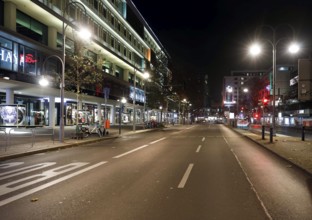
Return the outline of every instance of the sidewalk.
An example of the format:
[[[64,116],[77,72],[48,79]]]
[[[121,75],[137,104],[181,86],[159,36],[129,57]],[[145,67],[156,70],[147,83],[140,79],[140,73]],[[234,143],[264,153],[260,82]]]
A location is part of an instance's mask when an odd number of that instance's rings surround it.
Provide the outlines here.
[[[247,130],[235,128],[232,129],[253,141],[259,144],[290,162],[293,165],[295,165],[312,174],[312,141],[308,140],[302,141],[301,138],[282,135],[277,134],[277,135],[273,137],[273,141],[271,144],[269,134],[265,133],[265,138],[263,141],[261,132]]]
[[[33,140],[29,134],[21,137],[17,137],[14,139],[14,136],[12,135],[13,140],[7,142],[8,144],[7,146],[2,134],[0,142],[0,161],[2,161],[19,157],[34,154],[46,152],[50,150],[55,150],[67,148],[86,144],[103,141],[108,139],[117,138],[121,135],[128,135],[145,131],[150,131],[151,129],[142,130],[143,127],[137,126],[135,131],[132,131],[132,126],[122,126],[121,131],[120,129],[121,134],[119,136],[119,126],[114,126],[107,130],[110,133],[100,138],[97,134],[93,134],[86,138],[80,139],[72,139],[71,137],[75,130],[75,126],[66,126],[64,133],[64,143],[59,142],[58,136],[59,128],[55,128],[54,142],[51,135],[46,135],[41,138],[39,134],[33,145],[32,143]],[[14,140],[19,138],[21,141],[18,142]]]

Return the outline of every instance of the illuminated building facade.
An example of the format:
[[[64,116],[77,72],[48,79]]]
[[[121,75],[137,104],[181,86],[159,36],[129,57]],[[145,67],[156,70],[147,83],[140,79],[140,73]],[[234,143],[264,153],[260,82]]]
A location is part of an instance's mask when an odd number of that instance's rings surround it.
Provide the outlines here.
[[[25,125],[40,125],[51,126],[58,125],[60,114],[60,86],[41,87],[38,83],[41,77],[47,74],[44,70],[44,62],[57,73],[61,73],[61,66],[57,59],[46,59],[51,56],[62,57],[63,40],[63,21],[68,27],[66,31],[65,53],[67,58],[74,53],[77,37],[75,32],[78,28],[78,23],[81,19],[86,22],[85,26],[91,31],[92,35],[90,40],[84,44],[83,56],[87,57],[95,63],[98,70],[102,71],[104,78],[103,82],[99,82],[100,86],[95,85],[83,88],[81,92],[81,100],[78,100],[75,91],[65,91],[65,102],[64,107],[65,125],[72,125],[76,123],[90,123],[108,118],[112,124],[118,123],[120,100],[124,96],[128,101],[121,118],[124,123],[131,123],[135,119],[137,123],[142,123],[143,117],[143,105],[146,99],[143,74],[146,69],[152,75],[159,55],[169,57],[161,43],[146,22],[131,0],[77,0],[73,1],[65,0],[0,0],[0,105],[20,107],[23,117],[18,123]],[[132,110],[133,102],[137,106],[135,114]],[[135,93],[135,102],[132,101]]]

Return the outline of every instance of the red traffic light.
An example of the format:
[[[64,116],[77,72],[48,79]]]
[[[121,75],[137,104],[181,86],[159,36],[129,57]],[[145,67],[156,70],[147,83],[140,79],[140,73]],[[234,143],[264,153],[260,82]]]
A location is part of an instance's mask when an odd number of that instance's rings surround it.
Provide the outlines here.
[[[268,105],[269,100],[267,98],[263,98],[262,102],[264,106],[265,105]]]

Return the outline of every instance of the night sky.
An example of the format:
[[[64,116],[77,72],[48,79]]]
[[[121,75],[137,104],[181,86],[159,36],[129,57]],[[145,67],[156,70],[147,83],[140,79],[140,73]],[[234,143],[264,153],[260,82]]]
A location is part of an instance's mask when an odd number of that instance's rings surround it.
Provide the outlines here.
[[[293,26],[296,32],[296,36],[301,43],[302,51],[297,58],[308,58],[310,54],[312,42],[312,0],[295,0],[291,1],[285,0],[260,0],[232,1],[228,0],[202,1],[193,1],[169,0],[159,0],[155,1],[141,0],[133,0],[134,3],[170,55],[173,63],[173,73],[177,77],[191,77],[197,74],[209,74],[210,95],[216,100],[220,102],[223,76],[230,75],[230,70],[263,69],[268,69],[272,64],[271,47],[268,43],[269,53],[257,60],[255,60],[248,56],[247,51],[248,47],[255,37],[256,29],[261,25],[269,25],[275,28],[278,39],[287,35],[291,36],[291,32],[285,24]],[[272,35],[270,31],[262,28],[262,38],[266,37],[270,38]],[[281,59],[285,55],[278,51],[277,65]],[[295,62],[293,58],[283,62]]]

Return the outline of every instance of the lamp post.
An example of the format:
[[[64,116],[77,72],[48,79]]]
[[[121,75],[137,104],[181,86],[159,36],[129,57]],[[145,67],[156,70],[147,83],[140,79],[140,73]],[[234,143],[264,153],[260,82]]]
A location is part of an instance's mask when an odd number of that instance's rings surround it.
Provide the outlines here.
[[[185,123],[185,105],[187,104],[187,100],[184,98],[182,101],[182,112],[183,122],[183,126]]]
[[[150,76],[148,72],[146,72],[143,74],[144,80],[145,78],[144,89],[144,102],[143,117],[143,125],[145,129],[145,119],[146,103],[146,83],[148,79]]]
[[[237,87],[237,104],[236,102],[237,106],[237,116],[239,116],[239,102],[240,98],[239,100],[240,89],[241,88]],[[248,92],[248,88],[243,88],[243,92],[246,93]]]
[[[160,112],[160,125],[162,122],[162,113],[163,107],[161,106],[159,106]]]
[[[123,96],[122,99],[120,101],[119,116],[119,136],[121,133],[121,119],[124,106],[124,105],[127,101]]]
[[[61,81],[60,86],[61,105],[60,106],[60,119],[59,123],[60,127],[59,134],[59,142],[64,142],[64,74],[65,64],[61,57],[60,57],[56,55],[50,55],[44,60],[43,65],[43,69],[45,69],[45,65],[47,60],[53,57],[59,59],[62,65],[62,73],[60,76]],[[48,81],[44,78],[39,81],[40,85],[45,86],[49,85],[48,84]]]
[[[136,110],[135,105],[136,101],[135,103],[136,95],[136,70],[134,67],[134,84],[133,99],[133,131],[137,130],[136,129]]]
[[[60,112],[61,116],[60,125],[60,131],[62,134],[62,139],[64,139],[64,97],[65,79],[65,64],[66,50],[65,45],[66,47],[66,30],[68,26],[68,24],[65,25],[65,16],[67,13],[68,8],[72,5],[75,5],[83,9],[85,14],[87,14],[87,11],[85,7],[82,3],[75,1],[70,1],[69,3],[65,5],[63,13],[62,33],[63,37],[62,52],[63,57],[62,57],[64,68],[62,69],[61,86],[61,108]],[[85,29],[80,29],[79,34],[80,37],[85,39],[89,39],[91,37],[91,33]],[[77,112],[78,110],[78,99],[77,101]],[[78,124],[75,125],[78,126]]]
[[[276,37],[276,33],[277,27],[275,28],[269,25],[263,25],[259,27],[262,28],[267,28],[271,30],[272,32],[272,40],[266,40],[271,44],[272,48],[272,88],[272,121],[270,129],[270,140],[271,144],[273,142],[273,138],[272,137],[275,132],[275,111],[276,93],[275,89],[276,85],[276,51],[277,45],[285,38],[278,39],[277,41]],[[261,48],[259,44],[253,44],[250,48],[249,52],[253,55],[257,55],[261,52]],[[299,47],[297,43],[292,43],[289,48],[289,52],[292,53],[296,53],[299,51]],[[290,26],[286,26],[291,29],[293,38],[294,38],[294,31],[292,27]]]

